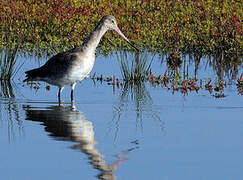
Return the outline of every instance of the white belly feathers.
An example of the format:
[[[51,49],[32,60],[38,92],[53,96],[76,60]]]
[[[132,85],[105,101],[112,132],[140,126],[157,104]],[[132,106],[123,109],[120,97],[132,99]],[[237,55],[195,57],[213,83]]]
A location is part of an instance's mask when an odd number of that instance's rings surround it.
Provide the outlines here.
[[[69,85],[71,81],[73,83],[80,81],[89,76],[90,73],[92,69],[94,64],[95,57],[92,53],[89,57],[82,57],[81,61],[73,65],[70,70],[66,77],[68,82]]]

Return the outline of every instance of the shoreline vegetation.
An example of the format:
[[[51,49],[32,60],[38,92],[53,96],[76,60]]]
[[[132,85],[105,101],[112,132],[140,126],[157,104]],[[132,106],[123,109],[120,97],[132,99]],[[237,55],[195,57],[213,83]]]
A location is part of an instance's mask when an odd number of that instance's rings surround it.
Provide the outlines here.
[[[24,1],[10,0],[0,0],[0,49],[11,46],[16,48],[16,44],[22,52],[31,52],[36,51],[41,53],[45,52],[50,53],[62,51],[82,44],[82,39],[86,37],[93,29],[102,16],[108,14],[114,15],[117,19],[118,25],[127,37],[141,49],[158,52],[167,53],[177,52],[182,53],[195,53],[201,55],[223,54],[236,57],[242,56],[243,42],[242,33],[243,5],[240,1],[226,0],[218,0],[214,1],[210,0],[172,0],[168,1],[164,0],[159,1],[155,0],[116,0],[112,1],[103,0],[99,1],[69,0],[28,0]],[[111,52],[116,49],[122,49],[133,50],[123,40],[112,33],[107,33],[103,39],[99,48],[100,54],[106,54]]]

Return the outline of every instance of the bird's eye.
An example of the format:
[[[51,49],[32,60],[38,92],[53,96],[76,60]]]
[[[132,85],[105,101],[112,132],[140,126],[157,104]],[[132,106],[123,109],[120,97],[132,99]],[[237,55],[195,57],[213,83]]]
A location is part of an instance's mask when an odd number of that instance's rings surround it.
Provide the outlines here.
[[[113,25],[115,23],[113,19],[112,21]]]

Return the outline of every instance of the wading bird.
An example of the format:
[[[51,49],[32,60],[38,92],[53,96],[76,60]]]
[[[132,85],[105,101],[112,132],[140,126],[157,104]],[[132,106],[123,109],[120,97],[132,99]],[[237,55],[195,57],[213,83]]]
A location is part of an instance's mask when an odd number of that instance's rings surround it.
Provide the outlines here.
[[[100,21],[95,28],[93,32],[86,38],[81,46],[74,48],[64,52],[58,54],[52,57],[42,66],[38,68],[32,70],[26,71],[26,78],[23,82],[30,81],[43,81],[48,83],[59,87],[58,96],[58,100],[60,104],[61,100],[61,93],[65,85],[71,85],[71,103],[74,99],[73,94],[76,83],[82,80],[89,75],[93,67],[95,59],[95,51],[103,35],[109,30],[114,30],[123,38],[133,47],[138,50],[125,36],[119,29],[117,25],[115,17],[109,15],[105,15]]]

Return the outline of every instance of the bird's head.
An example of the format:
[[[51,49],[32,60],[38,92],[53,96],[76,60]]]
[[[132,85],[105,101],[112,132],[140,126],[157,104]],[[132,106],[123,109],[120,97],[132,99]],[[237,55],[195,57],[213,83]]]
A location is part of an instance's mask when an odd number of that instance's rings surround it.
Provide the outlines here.
[[[114,16],[108,15],[107,15],[103,17],[101,21],[105,27],[109,30],[113,30],[115,31],[123,38],[133,47],[137,50],[139,49],[135,47],[128,39],[120,30],[118,27],[117,22]]]

